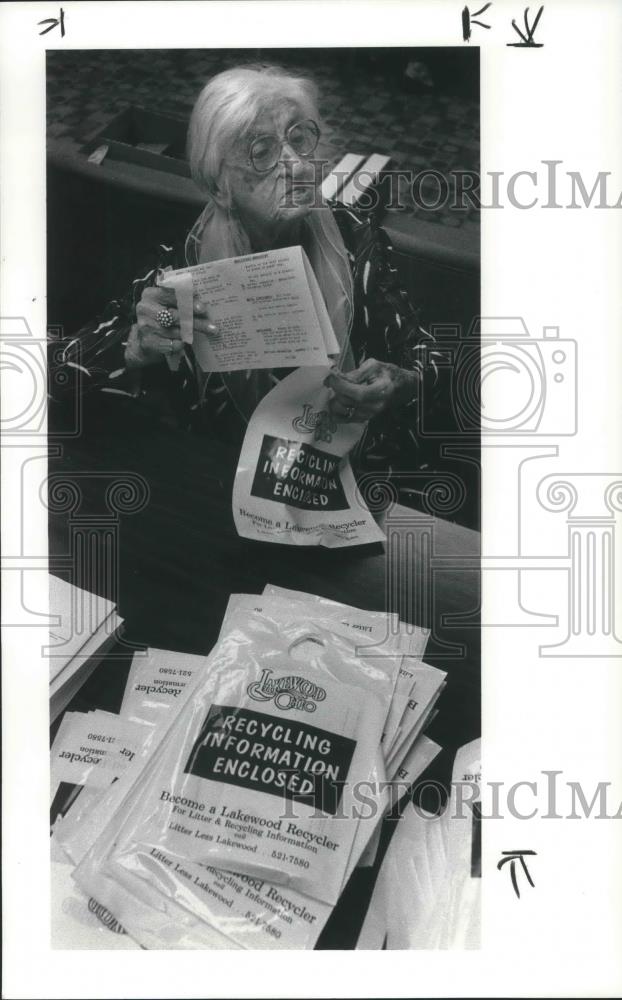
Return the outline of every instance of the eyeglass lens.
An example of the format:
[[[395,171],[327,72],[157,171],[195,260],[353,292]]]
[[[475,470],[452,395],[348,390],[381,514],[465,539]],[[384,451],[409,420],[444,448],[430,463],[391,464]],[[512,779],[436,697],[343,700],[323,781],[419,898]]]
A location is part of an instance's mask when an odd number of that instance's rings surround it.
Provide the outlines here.
[[[316,149],[319,139],[319,129],[316,123],[310,120],[293,124],[287,131],[284,139],[297,155],[308,156]],[[256,170],[262,172],[272,169],[278,161],[281,155],[282,143],[277,136],[261,136],[255,139],[251,145],[250,152],[251,161]]]

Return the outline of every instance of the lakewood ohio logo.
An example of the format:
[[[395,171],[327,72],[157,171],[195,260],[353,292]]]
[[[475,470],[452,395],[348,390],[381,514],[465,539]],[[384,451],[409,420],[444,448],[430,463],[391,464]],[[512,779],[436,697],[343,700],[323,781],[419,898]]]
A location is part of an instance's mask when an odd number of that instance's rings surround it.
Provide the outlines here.
[[[292,425],[295,430],[301,433],[310,433],[314,430],[314,439],[328,442],[332,441],[333,436],[338,427],[338,421],[326,410],[314,410],[311,404],[304,403],[302,414],[292,420]]]
[[[301,711],[312,712],[316,710],[316,702],[323,701],[326,697],[326,690],[301,676],[292,675],[278,678],[271,677],[272,671],[268,668],[264,668],[259,681],[251,683],[247,688],[248,695],[254,700],[262,702],[274,701],[276,707],[283,710],[297,709]]]

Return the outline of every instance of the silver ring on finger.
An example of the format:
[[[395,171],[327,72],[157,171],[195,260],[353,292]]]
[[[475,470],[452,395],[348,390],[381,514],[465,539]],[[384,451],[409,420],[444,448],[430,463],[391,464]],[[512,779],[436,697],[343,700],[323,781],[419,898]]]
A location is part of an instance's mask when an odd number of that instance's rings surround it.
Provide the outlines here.
[[[157,311],[156,317],[157,321],[162,328],[169,329],[173,327],[174,323],[174,316],[168,308],[163,308]]]
[[[169,353],[172,354],[173,352],[174,347],[174,343],[173,339],[170,339],[169,344]]]

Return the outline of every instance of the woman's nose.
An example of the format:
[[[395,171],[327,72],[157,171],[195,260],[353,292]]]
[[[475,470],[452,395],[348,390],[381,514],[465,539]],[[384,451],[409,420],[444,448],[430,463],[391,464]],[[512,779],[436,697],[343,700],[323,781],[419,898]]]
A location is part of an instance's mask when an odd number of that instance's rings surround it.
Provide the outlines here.
[[[288,142],[284,141],[282,145],[281,156],[284,159],[294,162],[304,162],[300,155],[290,146]]]
[[[300,155],[285,141],[283,144],[281,160],[287,161],[285,167],[286,174],[290,174],[294,173],[298,179],[310,180],[313,175],[314,168],[309,159]]]

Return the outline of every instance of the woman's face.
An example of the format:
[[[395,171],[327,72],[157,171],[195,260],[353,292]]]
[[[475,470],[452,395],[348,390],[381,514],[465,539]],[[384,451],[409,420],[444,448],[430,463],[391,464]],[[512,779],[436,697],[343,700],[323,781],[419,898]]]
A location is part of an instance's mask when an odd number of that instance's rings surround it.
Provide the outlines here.
[[[314,160],[299,157],[287,142],[283,142],[278,162],[268,173],[258,173],[248,160],[251,141],[257,136],[272,135],[282,139],[290,126],[307,118],[309,114],[293,101],[282,101],[271,110],[263,112],[255,122],[252,136],[239,141],[227,159],[229,190],[231,194],[232,206],[239,214],[245,224],[259,231],[278,232],[285,230],[307,215],[316,198],[316,188],[320,178]]]

